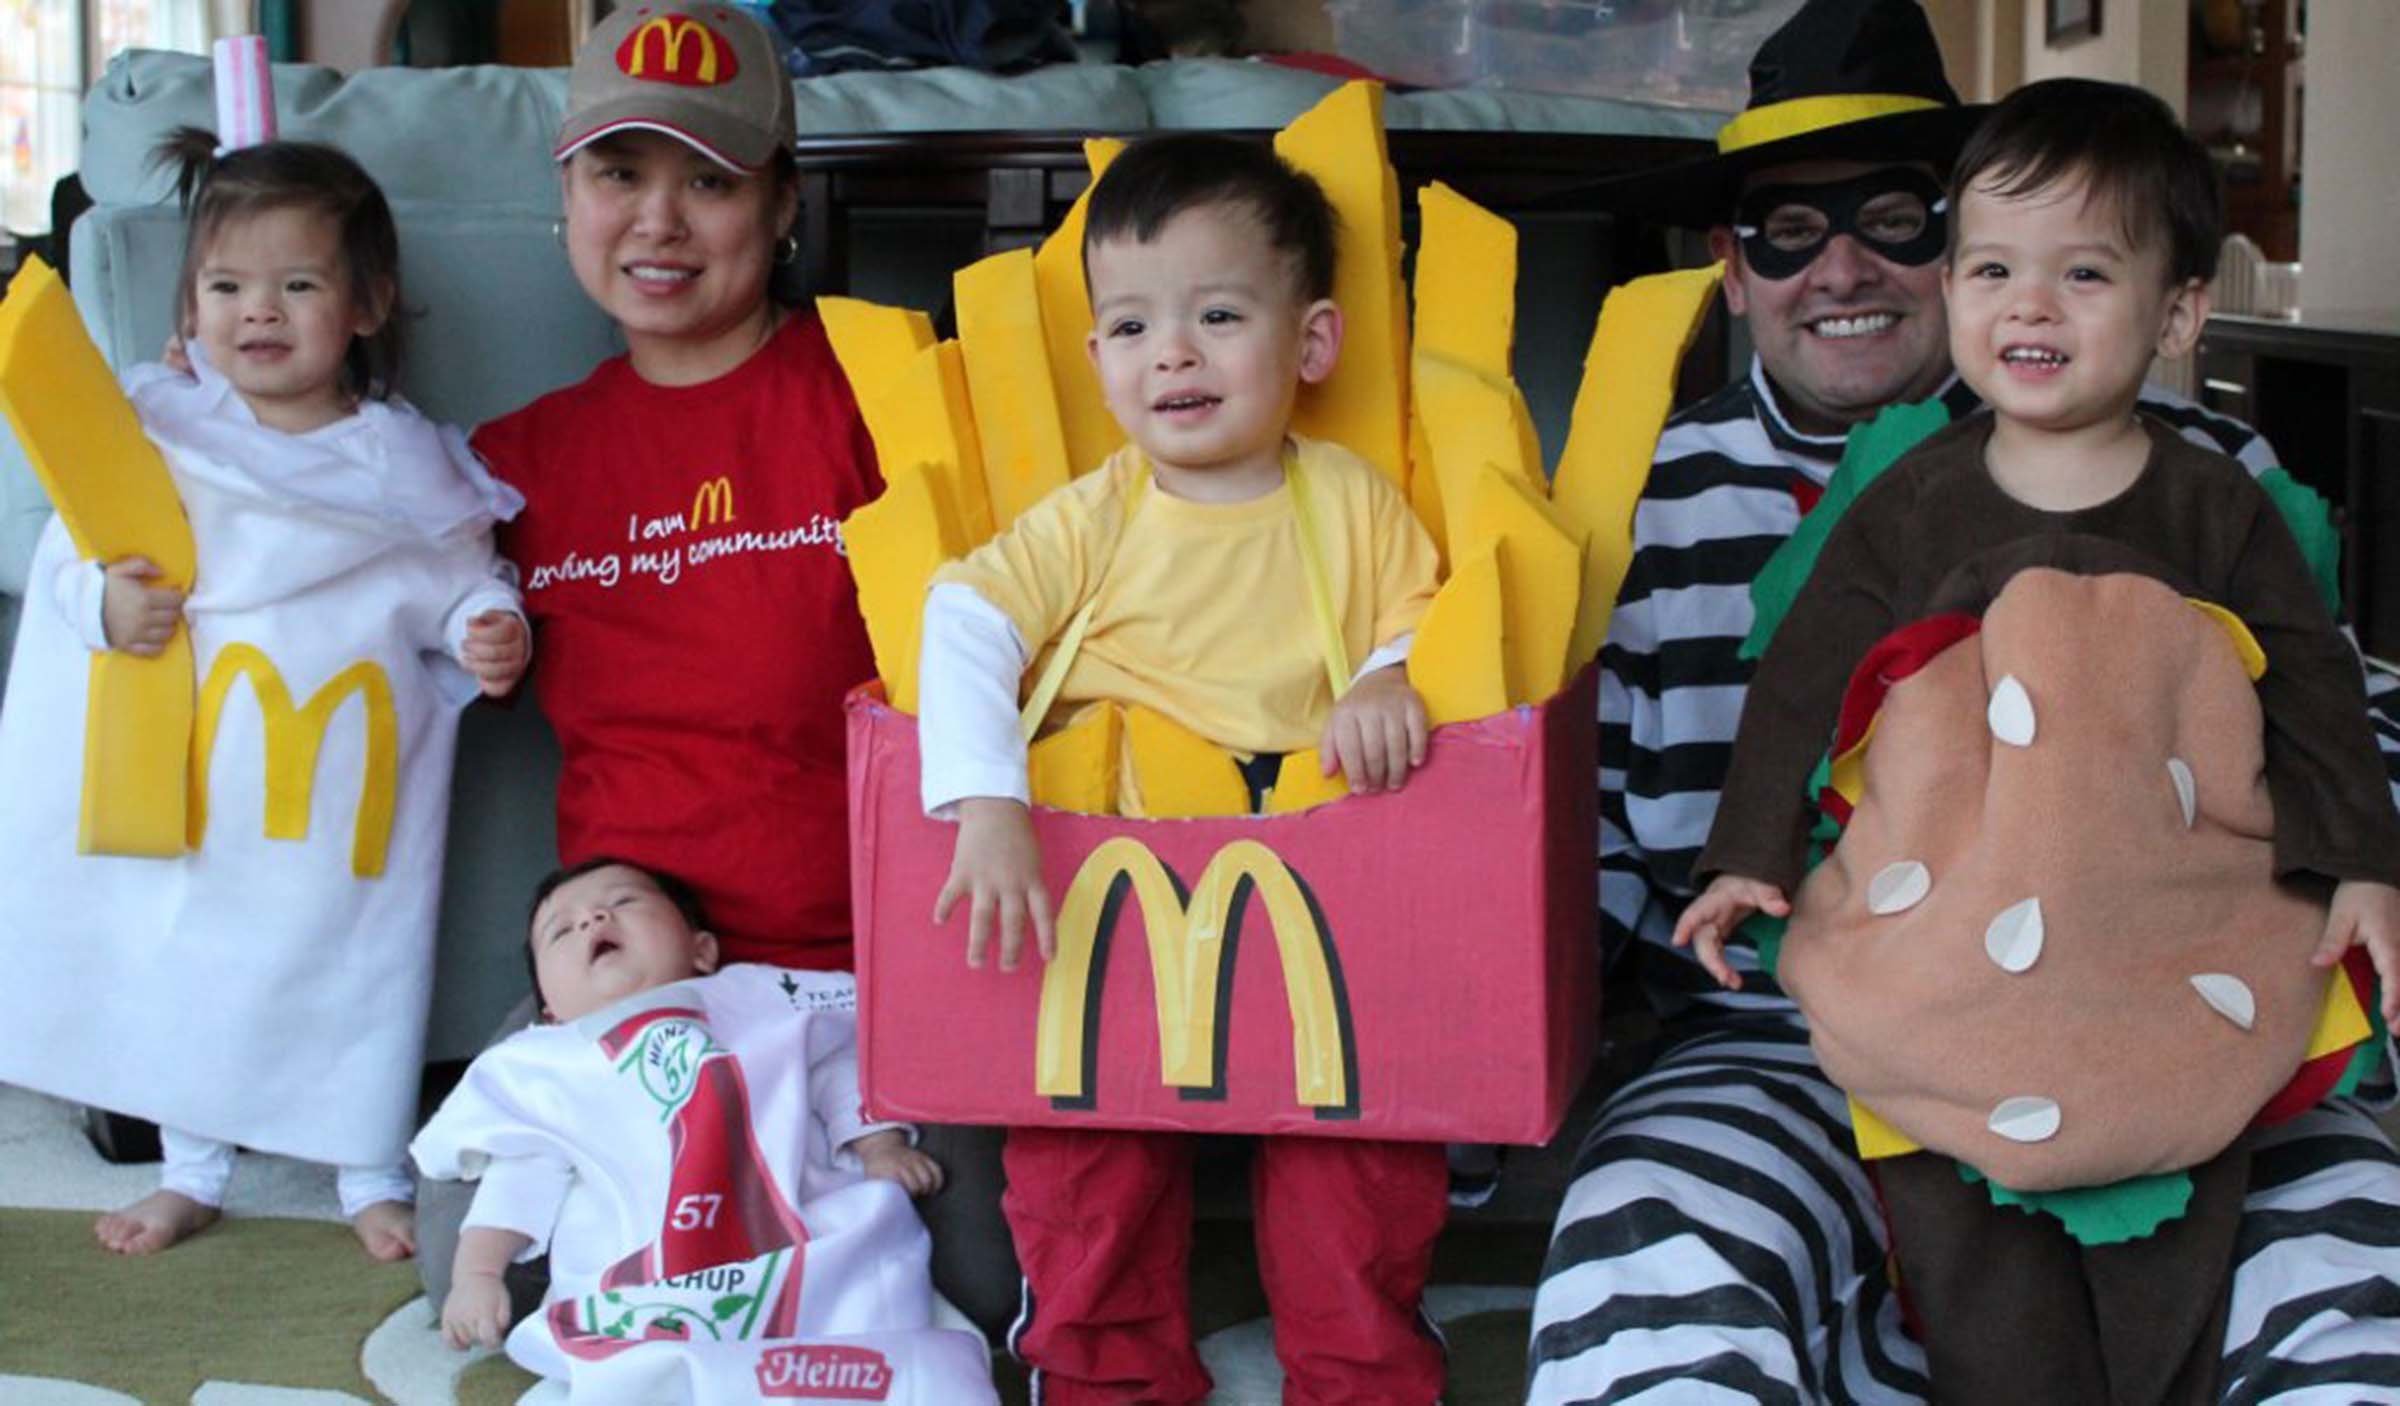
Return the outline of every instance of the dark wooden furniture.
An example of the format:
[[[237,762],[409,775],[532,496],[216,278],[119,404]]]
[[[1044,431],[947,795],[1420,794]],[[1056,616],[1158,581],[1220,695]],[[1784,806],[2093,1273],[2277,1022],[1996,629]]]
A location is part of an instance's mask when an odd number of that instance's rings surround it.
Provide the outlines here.
[[[800,143],[802,259],[821,292],[848,291],[851,218],[881,211],[923,211],[980,217],[984,253],[1038,243],[1089,183],[1082,147],[1087,134],[1048,132],[954,132],[805,137]],[[1658,137],[1469,131],[1394,130],[1387,137],[1403,198],[1404,216],[1413,226],[1415,189],[1437,180],[1501,215],[1600,213],[1603,207],[1582,188],[1607,177],[1703,156],[1714,148],[1704,141]],[[1663,228],[1640,220],[1609,220],[1602,226],[1608,284],[1671,267]],[[1689,357],[1681,401],[1722,384],[1728,329],[1721,307],[1709,320]]]
[[[2292,474],[2333,501],[2343,540],[2343,596],[2365,651],[2389,666],[2400,667],[2400,307],[2387,309],[2308,313],[2295,320],[2223,315],[2209,318],[2196,356],[2201,398],[2210,408],[2245,419],[2265,435]]]
[[[2257,241],[2267,259],[2288,262],[2298,259],[2300,151],[2303,74],[2300,0],[2207,0],[2190,29],[2187,108],[2193,130],[2215,155],[2225,185],[2228,227]]]

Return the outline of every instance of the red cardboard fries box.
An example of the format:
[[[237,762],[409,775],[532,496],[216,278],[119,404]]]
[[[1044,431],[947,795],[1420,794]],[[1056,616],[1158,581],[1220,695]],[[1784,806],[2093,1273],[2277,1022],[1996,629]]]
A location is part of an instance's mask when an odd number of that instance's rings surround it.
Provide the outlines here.
[[[923,1122],[1102,1127],[1540,1144],[1554,1135],[1592,1060],[1599,1028],[1596,897],[1595,670],[1546,703],[1436,730],[1427,762],[1398,793],[1353,797],[1291,816],[1149,821],[1035,810],[1046,881],[1059,915],[1060,959],[1045,965],[1034,954],[1014,973],[965,966],[965,905],[938,931],[929,916],[950,863],[955,827],[922,815],[915,719],[889,708],[870,684],[847,700],[853,880],[865,1098],[874,1116]]]

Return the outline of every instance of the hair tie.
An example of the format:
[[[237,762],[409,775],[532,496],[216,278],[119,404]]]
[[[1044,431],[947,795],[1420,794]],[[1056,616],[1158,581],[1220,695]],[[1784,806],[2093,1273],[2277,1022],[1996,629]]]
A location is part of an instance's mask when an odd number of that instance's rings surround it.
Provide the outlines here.
[[[213,48],[215,102],[219,143],[212,155],[219,162],[235,151],[274,140],[277,134],[276,112],[266,39],[262,34],[226,36],[215,41]]]

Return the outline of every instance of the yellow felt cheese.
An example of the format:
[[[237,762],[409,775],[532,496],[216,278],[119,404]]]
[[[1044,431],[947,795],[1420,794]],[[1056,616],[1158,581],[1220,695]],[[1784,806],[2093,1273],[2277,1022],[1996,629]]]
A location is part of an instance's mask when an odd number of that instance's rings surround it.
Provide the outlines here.
[[[1278,766],[1277,778],[1263,808],[1267,814],[1282,814],[1304,810],[1339,799],[1350,794],[1346,781],[1338,770],[1331,776],[1322,775],[1319,750],[1310,748],[1286,754]]]
[[[1405,491],[1407,484],[1408,323],[1401,269],[1400,214],[1397,179],[1389,160],[1382,119],[1383,89],[1375,83],[1353,82],[1334,91],[1276,135],[1277,154],[1318,181],[1340,219],[1334,298],[1343,312],[1345,333],[1336,367],[1326,380],[1302,389],[1293,425],[1302,434],[1339,443],[1374,463]]]
[[[1107,408],[1086,345],[1093,322],[1081,255],[1090,190],[1088,186],[1057,227],[1040,245],[1034,257],[1042,320],[1070,474],[1080,474],[1096,466],[1123,443],[1123,432]],[[1096,138],[1084,142],[1086,161],[1095,183],[1124,144],[1116,139]]]
[[[820,297],[816,304],[826,334],[854,392],[862,401],[895,381],[923,349],[936,341],[930,320],[922,311],[877,304],[848,297]]]
[[[1466,530],[1483,469],[1488,465],[1514,476],[1538,492],[1542,484],[1539,451],[1521,395],[1511,382],[1486,376],[1463,364],[1420,352],[1414,357],[1413,412],[1422,429],[1428,462],[1416,466],[1421,478],[1430,467],[1446,553],[1453,559],[1464,552],[1460,534]],[[1426,495],[1422,483],[1412,486],[1414,497]]]
[[[1124,709],[1125,764],[1121,773],[1118,804],[1120,814],[1154,819],[1238,815],[1250,811],[1248,793],[1231,753],[1152,709],[1137,705]]]
[[[969,549],[944,482],[934,467],[923,463],[884,464],[886,489],[878,499],[854,511],[844,522],[843,541],[878,669],[891,705],[904,713],[916,713],[918,660],[924,603],[930,577],[944,563]]]
[[[2337,967],[2329,976],[2326,996],[2304,1058],[2313,1060],[2366,1041],[2374,1036],[2371,1023],[2346,975]]]
[[[1032,250],[1016,249],[982,259],[953,275],[958,324],[995,529],[1003,530],[1024,510],[1069,480],[1068,454],[1049,362]]]
[[[1407,662],[1409,681],[1423,699],[1432,725],[1489,717],[1505,710],[1519,691],[1510,676],[1503,597],[1503,543],[1493,542],[1459,558],[1419,623]]]
[[[1510,379],[1517,264],[1517,233],[1514,225],[1437,182],[1419,190],[1420,232],[1416,251],[1414,353],[1440,356],[1502,382]]]
[[[1501,543],[1504,549],[1500,558],[1506,645],[1513,702],[1539,702],[1550,698],[1565,683],[1568,651],[1576,619],[1585,556],[1583,540],[1547,500],[1516,475],[1485,466],[1474,501],[1470,544]]]
[[[1716,294],[1723,273],[1722,264],[1645,277],[1615,288],[1606,298],[1587,355],[1569,432],[1552,485],[1551,498],[1587,535],[1589,544],[1581,609],[1570,653],[1570,674],[1580,670],[1604,643],[1610,610],[1629,559],[1632,514],[1672,401],[1679,366]]]
[[[1028,752],[1030,792],[1035,804],[1078,813],[1107,815],[1112,812],[1123,732],[1121,705],[1103,701],[1088,708],[1065,727],[1032,743]]]
[[[1875,1160],[1910,1154],[1922,1150],[1921,1145],[1896,1130],[1855,1099],[1848,1099],[1848,1106],[1852,1121],[1855,1140],[1861,1160]]]
[[[188,589],[194,580],[196,554],[190,529],[168,471],[82,324],[63,282],[37,257],[29,258],[0,303],[0,404],[80,555],[104,562],[138,554],[159,566],[161,584]],[[147,659],[107,650],[90,659],[78,849],[86,853],[157,857],[180,855],[186,849],[189,762],[195,703],[195,666],[187,630],[178,628],[161,654]]]
[[[960,343],[952,340],[921,348],[890,382],[872,396],[861,395],[861,411],[876,442],[878,459],[888,476],[893,465],[925,465],[942,485],[966,551],[993,536],[993,518]]]

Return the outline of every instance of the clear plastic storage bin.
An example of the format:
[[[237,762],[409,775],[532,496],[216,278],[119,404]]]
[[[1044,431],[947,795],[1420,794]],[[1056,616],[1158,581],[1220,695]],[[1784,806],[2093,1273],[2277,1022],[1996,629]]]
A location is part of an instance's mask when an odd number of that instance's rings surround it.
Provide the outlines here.
[[[1747,67],[1758,46],[1796,11],[1802,0],[1328,0],[1337,52],[1395,80],[1432,86],[1476,85],[1734,111],[1747,100]]]

